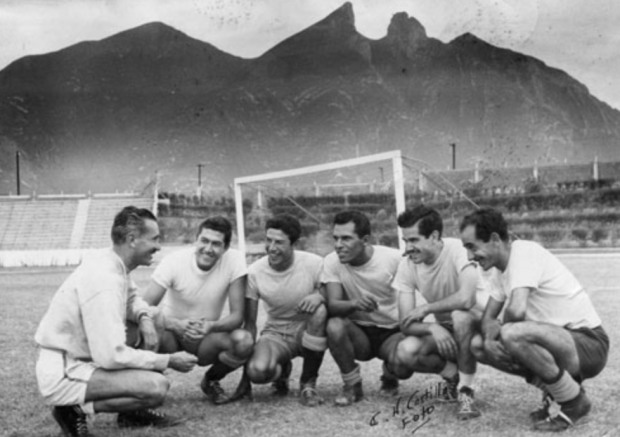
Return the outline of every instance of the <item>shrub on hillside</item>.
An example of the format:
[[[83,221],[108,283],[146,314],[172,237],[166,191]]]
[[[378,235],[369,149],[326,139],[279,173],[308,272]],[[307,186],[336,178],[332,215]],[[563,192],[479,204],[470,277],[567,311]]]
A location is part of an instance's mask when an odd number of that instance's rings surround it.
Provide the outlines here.
[[[537,232],[540,239],[543,244],[553,244],[558,242],[562,240],[563,236],[563,231],[556,229],[543,229]]]
[[[398,235],[394,234],[384,234],[379,236],[378,240],[378,244],[390,247],[397,248],[399,247]]]
[[[592,232],[591,238],[593,242],[597,243],[608,238],[609,232],[607,229],[601,228],[594,228]]]
[[[577,228],[571,230],[571,234],[574,239],[580,242],[585,242],[587,238],[588,234],[588,229]]]

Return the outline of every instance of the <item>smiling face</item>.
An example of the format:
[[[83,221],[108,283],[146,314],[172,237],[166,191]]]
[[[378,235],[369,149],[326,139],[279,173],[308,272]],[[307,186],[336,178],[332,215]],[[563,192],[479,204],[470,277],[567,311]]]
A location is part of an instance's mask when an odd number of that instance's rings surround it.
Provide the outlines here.
[[[436,260],[441,247],[438,243],[438,232],[434,231],[427,237],[426,237],[419,233],[418,225],[417,223],[412,226],[407,228],[402,228],[403,239],[406,246],[406,253],[413,263],[418,264],[431,264]]]
[[[208,271],[214,266],[224,253],[227,248],[225,244],[225,235],[221,232],[206,228],[203,228],[197,238],[195,245],[196,249],[195,251],[196,261],[198,268],[204,271]]]
[[[345,224],[338,224],[334,225],[333,233],[334,245],[336,253],[341,263],[355,265],[360,265],[366,262],[368,257],[366,253],[367,244],[368,240],[368,236],[360,238],[355,231],[355,225],[352,221]]]
[[[275,270],[280,271],[284,271],[292,264],[294,256],[294,249],[287,234],[279,229],[269,228],[266,232],[266,240],[265,249],[268,257],[269,265]]]
[[[477,238],[474,224],[465,227],[461,233],[461,239],[465,248],[467,249],[468,259],[477,262],[484,271],[488,270],[492,267],[499,267],[500,258],[499,255],[499,238],[496,233],[491,234],[491,237],[487,243]]]
[[[134,264],[136,267],[141,265],[146,266],[150,265],[153,261],[153,255],[161,249],[159,230],[157,222],[152,220],[145,220],[142,232],[138,235],[131,235],[132,240],[133,256]]]

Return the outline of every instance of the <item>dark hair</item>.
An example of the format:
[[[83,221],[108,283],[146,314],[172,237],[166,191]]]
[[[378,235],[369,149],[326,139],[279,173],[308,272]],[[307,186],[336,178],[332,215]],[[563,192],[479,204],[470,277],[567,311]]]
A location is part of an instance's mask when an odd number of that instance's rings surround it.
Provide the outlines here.
[[[506,242],[509,240],[509,236],[507,223],[500,212],[490,208],[485,209],[480,209],[464,217],[460,225],[460,229],[461,233],[467,226],[474,226],[476,239],[486,242],[489,241],[492,233],[496,233],[502,241]]]
[[[338,212],[334,218],[334,225],[343,225],[352,222],[354,223],[354,230],[358,237],[361,238],[371,234],[371,227],[370,222],[367,216],[360,211],[352,210]]]
[[[196,236],[198,237],[202,232],[203,229],[210,229],[214,231],[221,232],[224,236],[224,243],[226,248],[228,248],[230,244],[232,236],[232,226],[229,220],[221,216],[213,216],[215,217],[210,217],[201,222],[198,228]]]
[[[407,209],[398,216],[397,220],[399,228],[408,228],[414,226],[417,222],[419,234],[427,238],[435,231],[438,231],[439,237],[442,237],[443,227],[443,222],[441,217],[437,211],[424,205],[419,205],[411,209]]]
[[[126,241],[127,235],[131,232],[136,230],[138,231],[141,236],[145,229],[145,220],[152,220],[156,222],[157,220],[153,213],[147,209],[142,208],[138,208],[134,206],[128,206],[123,208],[120,212],[116,214],[111,231],[111,236],[112,242],[116,245],[121,244]]]
[[[289,214],[279,214],[272,217],[266,221],[265,230],[270,229],[275,229],[280,230],[287,235],[289,239],[291,244],[293,244],[298,240],[301,235],[301,224],[297,218]]]

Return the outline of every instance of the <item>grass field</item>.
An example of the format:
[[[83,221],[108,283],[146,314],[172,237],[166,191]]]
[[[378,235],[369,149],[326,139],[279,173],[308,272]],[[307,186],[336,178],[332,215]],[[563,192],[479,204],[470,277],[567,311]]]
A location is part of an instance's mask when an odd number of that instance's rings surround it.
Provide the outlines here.
[[[541,395],[520,379],[503,374],[485,366],[479,366],[477,381],[477,399],[483,414],[481,418],[467,422],[458,422],[454,415],[454,405],[437,404],[420,396],[427,390],[432,390],[440,380],[438,376],[417,374],[400,384],[404,403],[410,398],[420,404],[405,414],[393,416],[396,400],[378,396],[380,363],[377,359],[362,365],[366,399],[353,407],[336,409],[331,402],[341,388],[339,373],[331,357],[327,353],[319,381],[319,388],[328,401],[323,406],[312,409],[301,407],[294,395],[281,399],[271,398],[268,386],[254,386],[254,401],[231,404],[216,407],[207,402],[198,386],[203,370],[198,368],[187,374],[167,373],[173,384],[162,411],[185,417],[186,421],[176,428],[165,430],[148,429],[125,431],[116,428],[114,415],[99,414],[91,425],[91,431],[98,436],[306,436],[465,436],[541,436],[530,429],[527,414],[538,405]],[[34,373],[34,365],[37,351],[33,335],[54,291],[71,270],[22,270],[0,270],[0,435],[16,437],[59,436],[59,429],[37,391]],[[611,338],[612,348],[607,367],[596,379],[586,381],[585,387],[594,405],[588,421],[562,434],[566,436],[603,437],[620,436],[620,416],[617,412],[620,395],[620,355],[615,346],[620,340],[620,254],[598,255],[562,255],[561,259],[572,269],[587,288]],[[239,378],[239,371],[224,378],[223,387],[232,392]],[[140,284],[145,285],[151,271],[147,269],[138,269],[133,278]],[[297,358],[290,385],[296,392],[301,363]]]

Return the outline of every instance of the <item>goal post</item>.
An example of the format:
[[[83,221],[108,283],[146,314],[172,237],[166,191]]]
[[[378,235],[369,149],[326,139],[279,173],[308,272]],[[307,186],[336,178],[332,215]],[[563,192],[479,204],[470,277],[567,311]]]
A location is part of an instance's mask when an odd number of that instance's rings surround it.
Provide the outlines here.
[[[349,159],[305,167],[249,176],[234,178],[234,189],[238,245],[238,249],[246,254],[246,246],[245,219],[244,215],[242,186],[245,185],[271,181],[278,179],[290,178],[317,173],[342,169],[376,163],[382,161],[391,161],[392,182],[394,190],[396,213],[398,214],[405,210],[405,194],[402,155],[400,150],[386,152]],[[396,226],[397,230],[399,248],[404,251],[401,229]],[[319,190],[317,185],[317,195]]]

